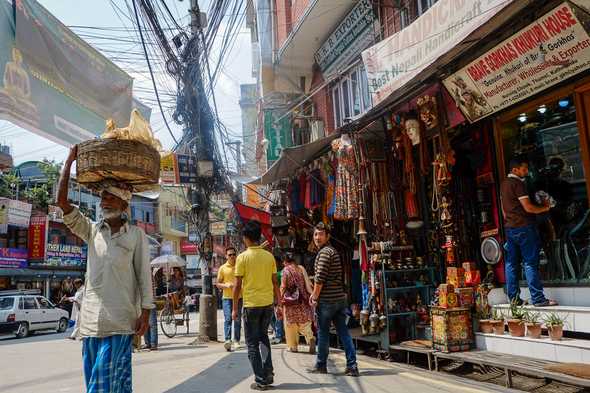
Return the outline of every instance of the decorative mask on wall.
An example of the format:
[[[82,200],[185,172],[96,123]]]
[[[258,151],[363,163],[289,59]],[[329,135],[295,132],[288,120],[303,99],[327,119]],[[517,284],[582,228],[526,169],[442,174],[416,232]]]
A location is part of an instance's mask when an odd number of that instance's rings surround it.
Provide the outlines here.
[[[418,145],[420,142],[420,124],[418,120],[413,118],[409,118],[404,122],[406,132],[411,141],[413,146]]]
[[[426,129],[430,130],[435,128],[439,125],[438,116],[437,103],[436,98],[428,95],[426,95],[417,99],[417,104],[419,111],[420,119],[425,125]]]

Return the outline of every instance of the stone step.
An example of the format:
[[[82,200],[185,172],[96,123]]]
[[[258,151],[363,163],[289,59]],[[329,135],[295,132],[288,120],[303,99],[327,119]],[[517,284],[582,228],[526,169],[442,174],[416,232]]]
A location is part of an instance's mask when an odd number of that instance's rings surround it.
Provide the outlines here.
[[[476,333],[476,345],[478,349],[520,356],[525,355],[537,359],[568,363],[581,363],[590,364],[590,340],[585,340],[564,338],[560,341],[551,341],[548,336],[543,336],[539,339],[535,339],[527,337],[512,337],[507,333],[503,335],[499,335],[483,333]]]
[[[536,307],[527,305],[524,309],[541,314],[540,315],[541,321],[551,313],[556,313],[567,321],[564,326],[564,330],[572,332],[586,333],[590,333],[590,307],[566,306],[542,307]],[[507,318],[510,314],[510,304],[499,304],[492,307],[501,311]]]
[[[545,286],[544,293],[547,298],[555,300],[561,305],[585,307],[590,307],[590,284],[586,287],[551,287]],[[508,299],[505,294],[503,288],[493,288],[489,295],[490,300],[490,304],[508,303]],[[527,287],[521,287],[521,298],[530,302],[530,293]]]

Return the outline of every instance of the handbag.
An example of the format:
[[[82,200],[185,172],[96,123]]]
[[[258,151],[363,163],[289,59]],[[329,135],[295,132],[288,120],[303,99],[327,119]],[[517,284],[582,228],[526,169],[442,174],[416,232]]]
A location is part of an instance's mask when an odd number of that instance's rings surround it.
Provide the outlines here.
[[[297,286],[296,286],[292,289],[286,289],[284,293],[283,292],[282,300],[284,305],[287,306],[299,305],[301,302],[301,298],[299,290]]]

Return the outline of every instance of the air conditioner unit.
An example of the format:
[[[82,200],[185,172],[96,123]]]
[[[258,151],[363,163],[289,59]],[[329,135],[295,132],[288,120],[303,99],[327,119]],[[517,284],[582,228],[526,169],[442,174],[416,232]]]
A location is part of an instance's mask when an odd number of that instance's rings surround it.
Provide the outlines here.
[[[324,126],[324,122],[321,120],[312,120],[311,122],[310,120],[311,136],[311,142],[315,141],[325,136]]]

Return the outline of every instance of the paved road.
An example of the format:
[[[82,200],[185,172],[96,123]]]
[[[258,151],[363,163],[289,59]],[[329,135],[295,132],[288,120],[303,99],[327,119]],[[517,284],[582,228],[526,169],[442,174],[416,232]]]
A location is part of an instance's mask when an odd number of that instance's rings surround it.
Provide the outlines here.
[[[464,393],[478,393],[507,391],[497,386],[473,382],[437,373],[431,373],[403,365],[380,361],[360,356],[361,379],[343,376],[344,359],[341,353],[331,354],[330,375],[309,375],[304,371],[313,364],[314,356],[302,353],[294,354],[286,351],[285,346],[277,346],[272,348],[276,375],[274,392],[366,393],[394,392],[439,393],[443,392]],[[252,376],[245,348],[228,354],[220,343],[209,343],[197,346],[188,346],[195,336],[181,336],[171,339],[160,336],[161,343],[159,352],[140,352],[135,354],[133,360],[133,379],[135,392],[144,393],[229,393],[248,392]],[[37,334],[29,338],[20,340],[10,338],[0,339],[0,393],[84,392],[81,363],[81,343],[66,340],[64,334]]]

